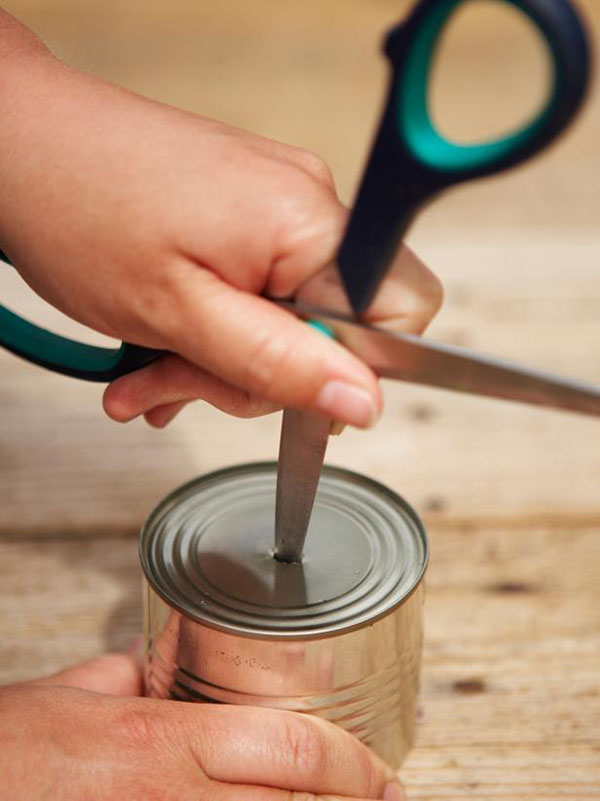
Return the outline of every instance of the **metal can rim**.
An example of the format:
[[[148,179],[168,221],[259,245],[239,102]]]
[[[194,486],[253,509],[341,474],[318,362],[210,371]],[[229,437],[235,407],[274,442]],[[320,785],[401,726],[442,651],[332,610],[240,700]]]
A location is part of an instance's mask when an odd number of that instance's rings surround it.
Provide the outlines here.
[[[145,520],[141,530],[138,551],[143,572],[146,580],[151,588],[167,605],[187,618],[209,628],[238,637],[267,640],[290,640],[307,641],[340,636],[370,626],[391,614],[409,600],[422,583],[429,561],[429,543],[425,528],[415,509],[401,496],[380,482],[356,471],[343,467],[328,464],[322,469],[330,474],[360,481],[387,497],[407,515],[415,526],[420,537],[423,549],[423,558],[421,566],[411,586],[398,600],[368,619],[345,625],[338,629],[323,631],[248,631],[223,625],[195,613],[178,602],[160,587],[154,579],[147,558],[147,550],[143,546],[152,535],[150,525],[155,517],[163,508],[176,501],[179,496],[199,483],[217,480],[222,477],[251,469],[262,471],[272,470],[277,462],[270,460],[247,462],[218,469],[201,475],[175,488],[153,507]]]

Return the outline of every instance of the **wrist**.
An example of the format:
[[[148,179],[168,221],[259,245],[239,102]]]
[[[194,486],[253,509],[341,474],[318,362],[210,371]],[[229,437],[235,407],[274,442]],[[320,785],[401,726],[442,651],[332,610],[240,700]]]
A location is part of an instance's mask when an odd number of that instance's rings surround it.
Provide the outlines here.
[[[46,181],[44,171],[41,167],[47,160],[44,155],[44,145],[52,139],[54,127],[51,121],[64,93],[60,87],[67,84],[70,68],[60,62],[36,35],[7,13],[0,10],[0,112],[2,119],[0,132],[0,248],[10,250],[12,233],[25,227],[20,213],[27,204],[27,199],[37,183]]]

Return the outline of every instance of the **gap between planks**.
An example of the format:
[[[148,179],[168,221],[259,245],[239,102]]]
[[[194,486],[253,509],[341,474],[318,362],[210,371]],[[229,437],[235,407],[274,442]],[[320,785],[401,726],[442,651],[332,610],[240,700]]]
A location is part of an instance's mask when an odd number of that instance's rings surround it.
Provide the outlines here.
[[[593,528],[600,528],[600,514],[578,514],[569,512],[563,515],[554,514],[513,515],[446,517],[442,515],[420,515],[427,531],[454,532],[468,533],[483,529],[501,529],[508,532],[541,529],[552,531],[569,531]],[[141,518],[139,527],[125,526],[121,528],[110,525],[92,525],[88,527],[81,525],[58,524],[15,529],[10,525],[0,526],[0,541],[11,542],[66,542],[96,539],[120,540],[138,537],[144,520]]]

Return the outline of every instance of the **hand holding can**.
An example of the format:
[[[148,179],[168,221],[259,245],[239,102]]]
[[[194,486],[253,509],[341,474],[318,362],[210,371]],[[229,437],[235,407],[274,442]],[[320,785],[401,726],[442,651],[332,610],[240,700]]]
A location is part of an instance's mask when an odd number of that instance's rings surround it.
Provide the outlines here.
[[[144,693],[155,698],[267,707],[314,715],[338,725],[360,739],[391,766],[398,769],[413,743],[422,639],[423,578],[428,558],[427,538],[421,522],[407,503],[377,482],[339,468],[323,468],[302,561],[288,564],[274,558],[273,539],[276,464],[260,463],[233,467],[204,476],[174,491],[153,510],[142,531],[140,551],[145,577],[146,654]]]
[[[77,801],[91,794],[99,801],[127,798],[154,798],[163,800],[206,799],[213,801],[289,801],[290,792],[299,792],[307,800],[325,795],[333,801],[340,798],[399,799],[400,787],[382,761],[351,735],[325,721],[280,710],[168,702],[136,697],[140,687],[139,669],[130,655],[109,654],[42,680],[3,687],[0,691],[2,749],[0,753],[1,797],[17,801],[40,801],[50,793],[64,801]],[[26,748],[29,758],[26,762],[20,756]]]

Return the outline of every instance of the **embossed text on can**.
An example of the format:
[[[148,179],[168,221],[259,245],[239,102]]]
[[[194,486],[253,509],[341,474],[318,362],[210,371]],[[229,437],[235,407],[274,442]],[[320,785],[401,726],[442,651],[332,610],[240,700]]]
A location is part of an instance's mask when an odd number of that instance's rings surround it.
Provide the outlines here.
[[[145,595],[146,646],[145,693],[154,697],[266,706],[315,714],[352,732],[396,768],[413,743],[422,639],[423,576],[427,561],[427,542],[422,525],[408,505],[385,487],[349,471],[325,467],[320,483],[302,564],[290,565],[277,562],[272,556],[276,464],[265,463],[236,467],[205,476],[175,491],[153,511],[142,532],[141,557],[146,576]]]

